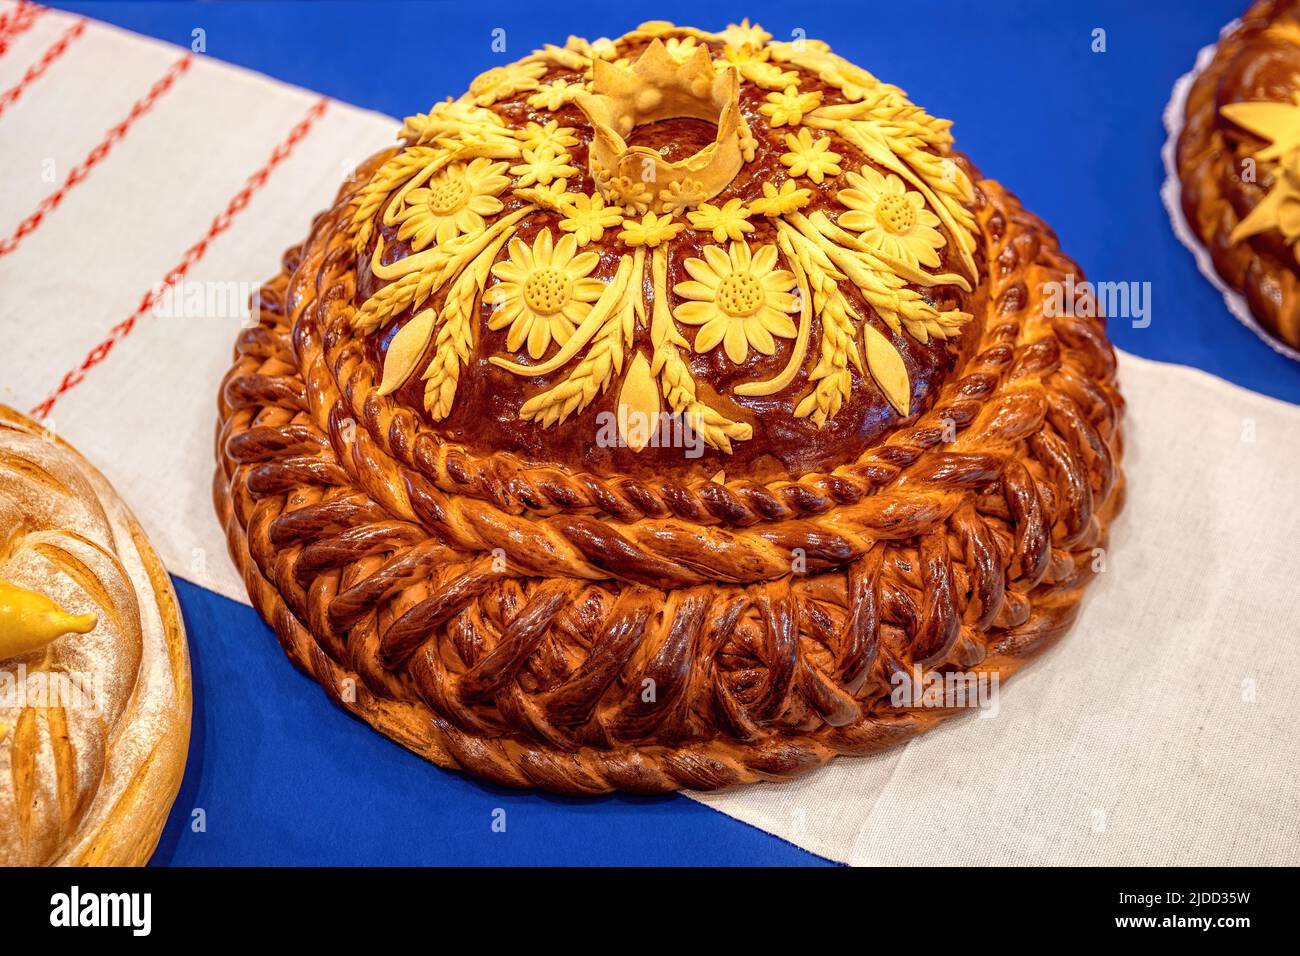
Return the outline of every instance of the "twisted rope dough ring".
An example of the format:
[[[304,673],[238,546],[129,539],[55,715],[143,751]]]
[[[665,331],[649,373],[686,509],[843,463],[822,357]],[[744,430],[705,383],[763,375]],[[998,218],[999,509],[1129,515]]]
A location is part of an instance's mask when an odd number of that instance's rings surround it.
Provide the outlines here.
[[[1177,144],[1177,167],[1181,188],[1180,202],[1187,222],[1209,252],[1216,271],[1226,284],[1244,296],[1252,314],[1268,333],[1290,346],[1300,348],[1300,280],[1294,251],[1275,228],[1234,242],[1233,230],[1264,199],[1265,185],[1274,175],[1263,162],[1258,172],[1259,185],[1243,176],[1243,163],[1258,150],[1258,140],[1238,130],[1220,114],[1220,106],[1265,98],[1260,89],[1268,90],[1268,99],[1285,99],[1296,91],[1295,64],[1300,58],[1295,39],[1283,41],[1269,37],[1274,24],[1295,27],[1296,0],[1257,0],[1242,16],[1241,23],[1221,39],[1207,68],[1195,78],[1186,102],[1185,123]],[[1284,83],[1270,77],[1261,69],[1286,54]]]
[[[260,292],[260,324],[241,333],[221,392],[214,499],[251,597],[293,661],[318,680],[336,702],[419,755],[504,785],[579,794],[709,789],[797,774],[840,754],[865,754],[888,748],[953,715],[954,710],[893,708],[889,678],[913,667],[971,669],[1008,676],[1067,630],[1122,494],[1120,421],[1123,405],[1101,319],[1044,315],[1042,285],[1078,273],[1045,225],[994,182],[982,181],[975,205],[989,273],[983,282],[984,334],[974,356],[942,389],[931,411],[842,469],[775,486],[606,479],[529,465],[504,454],[482,461],[423,432],[414,415],[376,394],[376,370],[346,325],[355,285],[343,224],[350,194],[317,220],[307,244],[286,254],[282,272]],[[365,182],[387,151],[364,165],[352,181]],[[806,556],[806,573],[790,574],[795,548]]]

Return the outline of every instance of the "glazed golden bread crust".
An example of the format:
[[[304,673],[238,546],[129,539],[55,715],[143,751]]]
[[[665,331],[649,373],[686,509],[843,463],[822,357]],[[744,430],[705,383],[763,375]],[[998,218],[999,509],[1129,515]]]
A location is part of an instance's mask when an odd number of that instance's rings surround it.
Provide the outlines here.
[[[0,865],[144,865],[152,855],[182,779],[188,747],[191,707],[190,671],[184,627],[169,577],[138,524],[102,475],[67,444],[46,435],[40,425],[0,405],[0,578],[50,597],[69,612],[95,614],[96,626],[87,634],[67,634],[27,654],[0,661],[0,671],[51,683],[62,675],[79,682],[85,697],[42,697],[33,688],[22,699],[0,702],[0,722],[7,729],[0,741]]]
[[[1010,674],[1067,630],[1121,497],[1120,430],[1123,403],[1115,387],[1115,360],[1099,319],[1043,316],[1042,283],[1081,273],[1057,248],[1051,232],[995,183],[981,182],[980,223],[991,264],[989,313],[981,349],[920,423],[870,452],[853,477],[822,476],[797,491],[700,487],[663,499],[663,517],[637,518],[639,491],[624,505],[619,483],[571,477],[572,491],[610,501],[611,513],[595,514],[586,507],[533,516],[501,489],[501,506],[459,494],[455,478],[409,456],[413,416],[384,407],[373,395],[374,371],[349,354],[331,369],[326,348],[352,281],[337,225],[347,198],[319,220],[306,247],[287,253],[282,274],[262,289],[260,324],[243,332],[221,393],[215,501],[251,597],[293,661],[320,682],[336,703],[442,767],[458,767],[501,784],[574,793],[708,789],[796,774],[841,753],[866,754],[892,746],[946,718],[950,711],[898,711],[888,705],[889,675],[919,662]],[[493,547],[535,571],[526,579],[491,571]],[[785,550],[804,547],[813,573],[792,580]],[[944,413],[963,425],[956,443],[942,443]],[[658,708],[640,704],[645,679],[656,680]],[[723,533],[716,512],[739,518]],[[635,582],[654,575],[660,587]]]
[[[1186,104],[1185,124],[1177,144],[1177,165],[1181,186],[1181,203],[1187,222],[1209,252],[1217,273],[1230,287],[1243,294],[1252,313],[1268,333],[1291,346],[1300,348],[1300,268],[1291,245],[1279,231],[1270,229],[1233,241],[1232,232],[1267,196],[1276,164],[1261,161],[1253,181],[1243,176],[1244,164],[1267,143],[1219,113],[1224,105],[1257,102],[1291,103],[1300,89],[1300,4],[1292,0],[1259,0],[1243,15],[1240,25],[1219,41],[1213,60],[1192,85]],[[1277,28],[1296,31],[1289,38]]]
[[[698,459],[684,459],[679,449],[604,447],[591,441],[601,415],[616,410],[621,390],[612,387],[595,396],[588,405],[558,425],[544,428],[519,416],[520,406],[537,391],[537,381],[494,367],[492,357],[508,350],[506,333],[483,322],[448,416],[425,424],[435,447],[456,450],[459,467],[500,473],[523,458],[593,475],[641,478],[670,472],[679,479],[708,478],[724,467],[728,476],[764,480],[791,478],[849,463],[892,430],[897,420],[879,389],[854,387],[834,415],[834,427],[815,429],[793,416],[794,402],[780,399],[809,389],[813,362],[804,362],[790,384],[775,396],[746,397],[734,386],[779,375],[796,349],[792,340],[778,338],[770,356],[752,349],[742,362],[732,362],[718,349],[690,354],[687,364],[700,387],[720,409],[753,428],[753,439],[734,441],[726,451],[706,447]],[[889,336],[907,371],[913,408],[932,402],[934,388],[978,342],[980,322],[968,322],[951,346],[937,336],[924,343],[904,333]],[[749,119],[756,155],[714,200],[719,206],[732,201],[754,203],[773,170],[780,170],[788,127],[766,128],[762,125],[762,90],[745,85],[739,96],[740,113]],[[530,107],[524,94],[493,106],[514,128],[555,122],[577,133],[569,161],[577,171],[567,177],[570,187],[590,194],[596,187],[588,170],[591,132],[580,109],[571,102],[554,111]],[[705,141],[696,121],[673,119],[638,128],[634,143],[675,156]],[[685,229],[673,238],[663,263],[668,289],[692,278],[686,263],[718,243],[708,230]],[[608,281],[615,275],[620,255],[629,251],[615,227],[582,247],[601,259],[592,275]],[[940,283],[930,290],[935,302],[977,312],[984,289],[968,291]],[[779,241],[773,219],[752,215],[745,241],[754,249]],[[556,231],[555,217],[542,212],[523,219],[514,235],[532,245],[542,230]],[[798,211],[805,217],[829,212],[834,206],[834,191],[812,188],[809,203]],[[847,170],[861,167],[869,158],[851,142],[835,142],[839,165]],[[414,375],[397,394],[400,405],[419,409],[425,382]],[[386,284],[375,279],[368,262],[359,264],[358,297],[363,301]],[[371,338],[366,356],[381,368],[392,337],[388,334]],[[633,349],[653,355],[650,324],[641,322],[632,332]],[[861,314],[871,314],[871,307],[851,283],[841,286],[850,305]],[[959,269],[947,245],[938,250],[936,272],[953,273]],[[827,96],[838,93],[814,76],[805,75],[799,88]],[[385,257],[410,254],[409,244],[397,238],[385,244]],[[973,171],[964,156],[951,157],[964,176]],[[646,49],[643,38],[628,45],[629,59]],[[572,71],[555,70],[542,79],[574,79]],[[374,217],[375,231],[390,234],[378,209]],[[510,214],[524,204],[516,199],[506,203],[503,213]],[[410,318],[409,310],[390,327],[399,330]]]
[[[381,395],[382,358],[355,324],[372,245],[357,256],[354,211],[363,188],[395,155],[388,149],[365,162],[259,295],[259,323],[241,333],[220,396],[214,500],[254,604],[274,629],[285,652],[342,706],[421,756],[504,785],[578,794],[712,789],[802,773],[838,754],[866,754],[894,746],[958,711],[892,706],[891,679],[914,668],[1010,675],[1069,628],[1122,499],[1120,396],[1114,354],[1094,309],[1051,315],[1044,286],[1082,275],[1047,227],[994,181],[975,180],[969,202],[979,280],[961,300],[974,313],[960,335],[926,345],[943,367],[877,440],[837,443],[831,467],[777,478],[701,476],[685,467],[599,473],[517,453],[485,413],[480,444],[502,443],[495,454],[458,445],[403,390]],[[491,311],[482,312],[476,355]]]

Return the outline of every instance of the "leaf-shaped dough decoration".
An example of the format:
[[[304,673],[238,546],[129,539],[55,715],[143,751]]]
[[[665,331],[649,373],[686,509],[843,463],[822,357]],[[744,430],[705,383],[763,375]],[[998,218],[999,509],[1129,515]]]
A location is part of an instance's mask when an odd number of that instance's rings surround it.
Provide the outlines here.
[[[649,363],[643,353],[637,352],[630,365],[619,392],[617,418],[620,435],[629,448],[638,452],[648,445],[656,429],[660,409],[659,390],[655,377],[651,372]]]
[[[867,322],[863,327],[867,366],[874,380],[890,403],[901,416],[908,416],[910,407],[910,384],[907,371],[901,356],[892,343],[881,333]]]
[[[377,395],[384,396],[396,391],[413,373],[430,339],[436,317],[436,309],[425,309],[412,318],[392,339],[385,358],[382,381]]]
[[[1256,158],[1264,161],[1278,159],[1300,146],[1300,96],[1295,96],[1290,104],[1269,101],[1232,103],[1222,106],[1219,113],[1232,122],[1270,141],[1270,145],[1256,154]]]

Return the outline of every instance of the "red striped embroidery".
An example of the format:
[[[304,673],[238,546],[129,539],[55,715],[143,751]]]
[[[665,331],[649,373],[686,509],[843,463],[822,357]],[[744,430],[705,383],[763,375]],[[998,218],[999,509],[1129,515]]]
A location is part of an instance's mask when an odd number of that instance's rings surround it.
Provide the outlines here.
[[[19,82],[0,96],[0,115],[21,96],[24,90],[43,75],[46,69],[66,51],[71,42],[81,36],[87,23],[83,19],[78,21],[47,49],[40,59],[28,69]]]
[[[129,335],[140,318],[149,312],[167,290],[185,277],[191,267],[203,257],[213,241],[229,228],[235,216],[246,208],[253,195],[264,185],[275,168],[289,156],[300,141],[307,136],[328,105],[328,100],[323,97],[314,103],[304,116],[291,130],[283,142],[276,146],[265,164],[249,177],[242,188],[213,220],[204,236],[186,251],[177,265],[165,275],[162,281],[146,292],[134,313],[110,330],[106,338],[93,348],[78,367],[65,374],[58,386],[45,401],[31,410],[28,415],[38,420],[46,418],[60,397],[81,383],[92,368],[105,360],[115,345]]]
[[[178,77],[188,69],[193,60],[193,54],[188,54],[172,64],[162,78],[157,81],[144,97],[134,103],[126,118],[108,131],[82,162],[71,171],[62,185],[42,200],[35,211],[20,224],[9,238],[0,242],[0,258],[16,250],[22,240],[39,226],[46,215],[58,206],[72,188],[86,179],[94,167],[108,155],[114,145],[122,140],[137,120],[151,109],[160,97],[170,89]]]
[[[6,52],[11,41],[30,28],[40,15],[46,12],[46,8],[42,7],[27,0],[20,0],[18,5],[9,15],[0,15],[0,56]]]

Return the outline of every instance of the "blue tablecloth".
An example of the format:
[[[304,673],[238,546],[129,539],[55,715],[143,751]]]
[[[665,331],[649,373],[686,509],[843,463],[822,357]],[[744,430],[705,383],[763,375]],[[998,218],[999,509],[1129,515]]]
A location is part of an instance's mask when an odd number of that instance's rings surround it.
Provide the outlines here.
[[[574,32],[589,37],[618,34],[651,17],[715,28],[748,15],[780,38],[800,30],[904,89],[934,114],[953,119],[958,145],[1055,227],[1063,246],[1092,280],[1150,283],[1150,324],[1113,321],[1110,335],[1119,347],[1147,357],[1195,366],[1260,392],[1300,403],[1300,366],[1274,353],[1232,317],[1171,232],[1160,198],[1162,113],[1174,81],[1245,5],[1244,0],[1138,3],[1122,0],[1064,6],[1035,0],[912,4],[735,2],[628,5],[457,3],[57,3],[53,5],[189,47],[194,29],[204,29],[207,54],[353,103],[401,117],[463,90],[469,78],[500,61],[490,45],[498,27],[515,57]],[[568,799],[498,790],[428,765],[330,705],[315,684],[293,670],[254,611],[177,580],[191,641],[195,686],[193,738],[185,781],[154,863],[409,863],[818,864],[823,860],[681,797]],[[505,810],[505,832],[491,827],[497,810]],[[1104,31],[1105,52],[1094,52],[1099,30]]]

